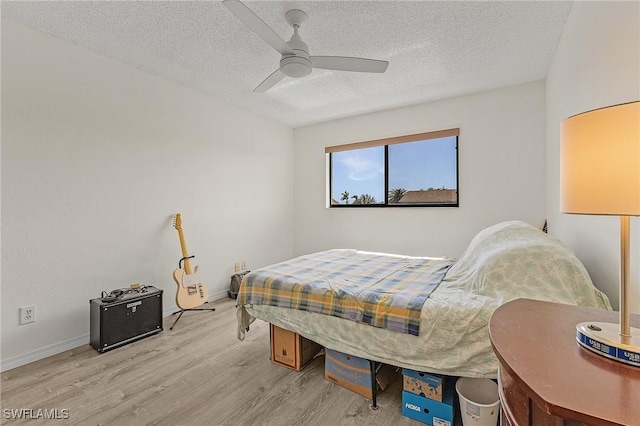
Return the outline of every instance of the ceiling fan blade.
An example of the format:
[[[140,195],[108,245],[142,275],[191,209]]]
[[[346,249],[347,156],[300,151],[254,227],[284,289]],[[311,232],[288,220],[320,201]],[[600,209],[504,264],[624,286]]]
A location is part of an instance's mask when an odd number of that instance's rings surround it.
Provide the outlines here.
[[[252,91],[258,93],[263,93],[275,85],[282,80],[286,75],[279,70],[281,69],[277,69]]]
[[[221,2],[229,10],[250,29],[282,55],[294,55],[294,53],[288,44],[259,17],[239,0],[225,0]]]
[[[312,66],[314,68],[345,71],[360,72],[381,73],[385,72],[389,64],[389,61],[384,61],[371,59],[350,57],[328,56],[311,56]]]

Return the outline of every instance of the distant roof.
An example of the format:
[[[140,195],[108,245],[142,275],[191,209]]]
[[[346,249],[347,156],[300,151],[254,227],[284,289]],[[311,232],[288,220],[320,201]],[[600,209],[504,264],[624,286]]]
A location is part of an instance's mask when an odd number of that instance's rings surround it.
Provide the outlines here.
[[[397,204],[422,204],[426,203],[431,204],[456,204],[457,200],[457,189],[429,189],[427,190],[423,190],[407,191]]]

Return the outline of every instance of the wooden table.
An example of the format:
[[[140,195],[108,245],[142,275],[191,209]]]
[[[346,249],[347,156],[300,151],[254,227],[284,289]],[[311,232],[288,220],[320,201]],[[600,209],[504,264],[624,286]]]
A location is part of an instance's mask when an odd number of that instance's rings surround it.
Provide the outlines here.
[[[640,425],[640,368],[613,361],[584,349],[577,344],[575,327],[579,322],[596,321],[619,322],[617,312],[525,299],[519,299],[507,303],[496,310],[490,320],[489,329],[492,345],[500,363],[499,374],[499,390],[502,409],[501,416],[502,424],[511,425]],[[632,327],[640,327],[640,315],[632,315],[631,322]]]

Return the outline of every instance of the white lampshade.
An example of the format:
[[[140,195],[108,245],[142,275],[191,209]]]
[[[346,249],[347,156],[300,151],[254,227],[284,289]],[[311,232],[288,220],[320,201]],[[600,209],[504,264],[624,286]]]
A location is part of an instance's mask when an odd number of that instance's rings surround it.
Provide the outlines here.
[[[560,154],[560,211],[565,213],[640,216],[640,101],[607,107],[575,115],[563,121]]]

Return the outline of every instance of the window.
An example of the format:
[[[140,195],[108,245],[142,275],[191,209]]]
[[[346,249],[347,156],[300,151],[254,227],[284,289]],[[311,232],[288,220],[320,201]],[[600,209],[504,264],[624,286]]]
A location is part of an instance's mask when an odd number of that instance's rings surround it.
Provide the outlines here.
[[[458,191],[458,141],[459,129],[446,130],[324,148],[329,158],[329,181],[330,207],[455,207],[459,206]]]

